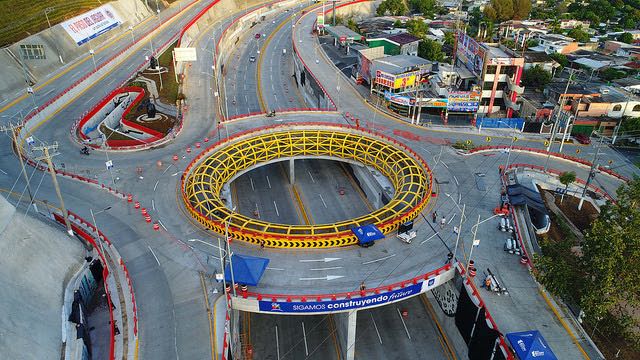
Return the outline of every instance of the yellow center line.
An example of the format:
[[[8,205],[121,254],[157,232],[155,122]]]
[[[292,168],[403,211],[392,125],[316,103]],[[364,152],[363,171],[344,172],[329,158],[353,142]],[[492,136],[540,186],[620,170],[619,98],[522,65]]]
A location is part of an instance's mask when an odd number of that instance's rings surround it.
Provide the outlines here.
[[[422,302],[425,308],[435,323],[439,334],[439,338],[441,338],[446,346],[443,346],[443,352],[447,357],[452,359],[457,360],[457,358],[453,349],[445,332],[439,322],[434,311],[434,310],[425,294],[423,292],[420,296]]]
[[[204,275],[200,272],[200,278],[201,286],[203,293],[208,320],[209,326],[210,343],[211,349],[211,360],[217,360],[217,352],[215,346],[214,340],[215,336],[215,329],[212,323],[212,314],[210,307],[206,286],[204,279]],[[213,316],[215,316],[215,311],[214,309]]]
[[[306,225],[308,225],[312,224],[310,217],[307,213],[307,212],[299,194],[299,193],[295,184],[291,186],[291,189],[293,194]]]

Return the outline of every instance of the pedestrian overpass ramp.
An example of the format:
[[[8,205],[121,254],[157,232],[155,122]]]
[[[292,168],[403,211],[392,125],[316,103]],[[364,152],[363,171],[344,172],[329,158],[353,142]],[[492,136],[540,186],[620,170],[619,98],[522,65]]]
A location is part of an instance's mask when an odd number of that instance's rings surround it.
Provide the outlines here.
[[[181,187],[184,204],[191,216],[203,226],[218,233],[225,233],[225,222],[228,222],[228,230],[231,238],[254,244],[277,248],[326,248],[353,245],[359,242],[350,229],[374,223],[385,235],[396,230],[401,223],[414,218],[425,208],[430,198],[433,183],[431,171],[423,159],[407,146],[381,134],[356,127],[326,123],[298,123],[289,125],[277,125],[254,129],[238,134],[212,145],[197,156],[187,167],[182,176]],[[224,186],[248,171],[270,163],[292,159],[308,159],[321,158],[367,165],[374,168],[389,179],[394,188],[394,195],[388,203],[372,212],[359,217],[329,224],[295,225],[273,223],[247,217],[228,208],[220,195]]]

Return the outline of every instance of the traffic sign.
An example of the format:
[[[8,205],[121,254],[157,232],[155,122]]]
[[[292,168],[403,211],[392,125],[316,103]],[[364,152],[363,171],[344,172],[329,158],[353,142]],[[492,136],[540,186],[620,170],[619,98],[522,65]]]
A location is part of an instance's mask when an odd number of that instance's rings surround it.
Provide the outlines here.
[[[576,154],[580,154],[581,150],[580,149],[576,149]]]
[[[486,137],[486,142],[491,142],[491,137],[489,136]]]
[[[516,136],[513,137],[513,142],[517,142],[518,141],[518,137]]]
[[[473,144],[471,143],[473,142],[469,139],[470,140],[466,140],[466,144],[469,145]]]
[[[544,146],[549,146],[550,142],[549,144],[549,141],[544,141]]]

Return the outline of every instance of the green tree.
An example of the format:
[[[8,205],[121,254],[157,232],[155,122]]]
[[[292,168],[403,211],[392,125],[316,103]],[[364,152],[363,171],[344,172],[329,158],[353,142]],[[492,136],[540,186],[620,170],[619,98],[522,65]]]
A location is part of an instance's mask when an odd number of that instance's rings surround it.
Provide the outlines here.
[[[376,10],[377,16],[383,16],[387,14],[387,13],[391,15],[398,16],[407,14],[408,10],[403,0],[384,0],[378,7]]]
[[[444,44],[453,46],[455,41],[455,35],[452,31],[448,31],[444,33]]]
[[[575,182],[576,180],[576,176],[575,172],[570,171],[572,172],[564,172],[559,175],[559,180],[561,184],[565,185],[565,190],[563,194],[561,196],[561,203],[562,203],[567,190],[569,185]]]
[[[424,17],[432,18],[438,9],[438,6],[436,0],[411,0],[410,3],[411,7],[417,11],[423,14]]]
[[[535,47],[539,45],[539,41],[538,41],[534,39],[528,39],[526,43],[526,47],[529,48]]]
[[[623,118],[622,121],[620,128],[620,132],[621,134],[630,133],[637,134],[640,130],[640,118]]]
[[[427,35],[429,27],[428,26],[425,22],[419,19],[411,19],[406,22],[406,26],[408,33],[418,37],[423,38]]]
[[[626,77],[626,73],[623,71],[612,68],[608,68],[603,70],[599,72],[599,77],[604,80],[609,81]]]
[[[540,65],[537,65],[524,71],[522,79],[522,83],[525,87],[529,87],[541,90],[550,82],[552,77],[551,73],[543,69]]]
[[[500,22],[508,20],[513,19],[514,13],[514,0],[491,0],[490,4],[485,7],[485,14],[492,20]]]
[[[442,49],[442,45],[436,41],[429,39],[423,39],[419,44],[418,51],[418,55],[423,58],[432,61],[436,61],[440,62],[444,60],[445,55]]]
[[[581,27],[578,27],[571,29],[566,35],[574,39],[578,42],[588,42],[590,38],[588,33],[584,31]]]
[[[640,306],[640,283],[637,279],[637,270],[640,266],[640,178],[636,177],[618,189],[616,203],[609,202],[601,208],[600,216],[592,223],[591,229],[587,232],[582,249],[583,253],[584,289],[582,295],[581,304],[587,318],[592,320],[600,318],[607,314],[616,313],[617,307],[623,304],[631,308]]]
[[[625,43],[630,44],[634,41],[632,33],[625,32],[619,36],[617,40]]]
[[[559,53],[554,53],[550,54],[550,57],[561,65],[563,68],[568,66],[569,65],[569,61],[566,55]]]
[[[531,0],[513,0],[513,15],[512,19],[516,20],[520,20],[525,19],[529,16],[530,12],[531,12],[532,4]]]

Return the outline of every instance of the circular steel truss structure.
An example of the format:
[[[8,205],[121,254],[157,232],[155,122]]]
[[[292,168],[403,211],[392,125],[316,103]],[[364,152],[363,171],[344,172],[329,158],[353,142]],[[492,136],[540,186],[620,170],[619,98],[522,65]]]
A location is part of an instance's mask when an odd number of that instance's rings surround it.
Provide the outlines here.
[[[227,221],[229,234],[232,239],[275,248],[327,248],[357,244],[357,239],[350,229],[363,225],[374,224],[385,234],[392,232],[402,223],[416,217],[428,203],[432,188],[432,175],[430,169],[421,157],[405,145],[385,136],[364,129],[327,123],[303,123],[292,125],[279,125],[260,128],[241,133],[213,145],[202,152],[190,163],[182,175],[181,186],[183,201],[190,215],[204,227],[223,235]],[[388,178],[394,188],[394,196],[385,206],[362,216],[330,224],[292,225],[267,222],[242,215],[227,208],[220,195],[223,186],[250,170],[272,162],[300,158],[325,158],[371,166]]]

